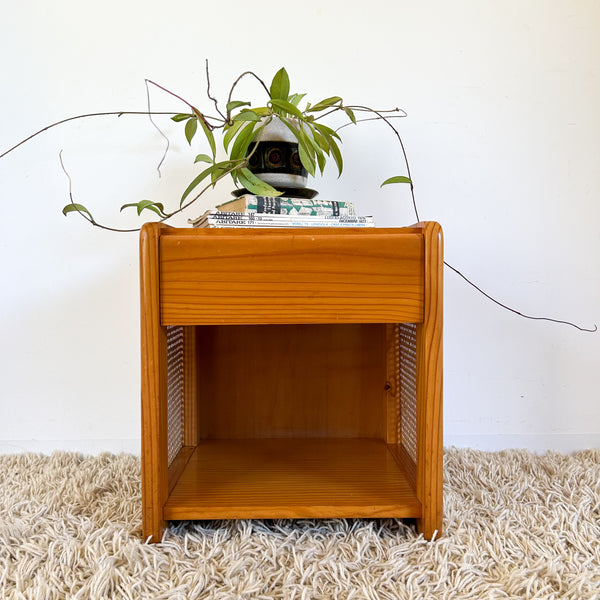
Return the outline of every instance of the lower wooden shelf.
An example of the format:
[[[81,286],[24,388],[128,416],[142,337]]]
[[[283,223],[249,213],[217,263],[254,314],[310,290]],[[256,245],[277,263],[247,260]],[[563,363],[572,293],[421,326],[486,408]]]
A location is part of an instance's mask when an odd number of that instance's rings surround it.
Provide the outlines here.
[[[394,457],[393,449],[379,439],[344,439],[335,438],[295,439],[256,439],[204,440],[196,447],[172,490],[164,507],[163,519],[170,520],[241,518],[364,518],[377,517],[418,518],[422,516],[422,507],[402,467]]]

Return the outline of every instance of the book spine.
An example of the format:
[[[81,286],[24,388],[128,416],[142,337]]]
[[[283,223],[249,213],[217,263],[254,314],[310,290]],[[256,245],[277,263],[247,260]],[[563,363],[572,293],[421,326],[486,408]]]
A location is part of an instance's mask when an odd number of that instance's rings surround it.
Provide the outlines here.
[[[295,222],[302,221],[308,223],[320,221],[330,222],[334,221],[353,222],[368,222],[374,219],[370,216],[360,216],[354,215],[350,216],[320,215],[298,215],[276,214],[245,213],[227,212],[215,212],[207,215],[207,219],[218,220],[242,220],[250,222],[284,222],[293,220]]]
[[[210,220],[205,224],[209,227],[220,228],[234,228],[238,227],[261,228],[327,228],[335,228],[354,227],[352,228],[374,227],[374,223],[366,223],[339,221],[338,222],[332,221],[328,222],[322,221],[307,223],[304,221],[293,222],[295,221],[283,222],[263,222],[237,221],[233,220],[229,221],[214,221]]]
[[[355,214],[354,205],[348,202],[309,200],[280,199],[278,198],[257,197],[256,201],[250,200],[247,201],[246,212],[250,213],[253,212],[261,214],[286,214],[316,216],[327,214],[334,216],[349,215]]]
[[[209,226],[218,227],[235,227],[239,226],[254,227],[365,227],[374,226],[374,218],[367,216],[342,217],[322,216],[314,216],[310,217],[285,215],[251,214],[228,212],[226,213],[212,213],[206,216],[206,222]]]
[[[327,214],[334,216],[350,215],[355,215],[355,208],[354,203],[345,201],[333,201],[295,198],[285,197],[281,198],[257,196],[248,196],[243,198],[244,213],[275,214],[286,214],[316,216]],[[226,211],[228,202],[219,207]]]

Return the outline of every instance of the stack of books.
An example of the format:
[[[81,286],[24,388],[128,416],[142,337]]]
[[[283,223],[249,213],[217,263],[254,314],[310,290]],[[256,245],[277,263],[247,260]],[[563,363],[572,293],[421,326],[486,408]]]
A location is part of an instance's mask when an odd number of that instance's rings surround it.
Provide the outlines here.
[[[268,197],[249,195],[245,195],[217,206],[217,211],[208,211],[198,218],[188,221],[195,227],[352,227],[375,227],[373,216],[360,216],[356,215],[354,204],[350,202],[342,202],[286,197]]]

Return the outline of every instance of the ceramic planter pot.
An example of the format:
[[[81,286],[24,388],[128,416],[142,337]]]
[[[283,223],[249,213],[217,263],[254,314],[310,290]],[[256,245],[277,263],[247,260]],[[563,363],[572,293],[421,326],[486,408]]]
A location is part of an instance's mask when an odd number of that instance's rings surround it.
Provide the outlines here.
[[[285,124],[275,116],[263,131],[260,140],[256,149],[254,149],[255,142],[249,146],[248,154],[252,153],[250,158],[249,169],[259,178],[285,194],[305,197],[308,192],[316,195],[315,191],[306,189],[308,174],[300,160],[297,139]]]

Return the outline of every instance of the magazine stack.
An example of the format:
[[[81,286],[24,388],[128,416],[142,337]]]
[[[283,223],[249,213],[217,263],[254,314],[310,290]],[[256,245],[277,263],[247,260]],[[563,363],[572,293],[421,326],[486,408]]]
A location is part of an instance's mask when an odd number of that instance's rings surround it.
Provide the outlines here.
[[[357,216],[353,203],[288,197],[272,197],[258,196],[246,194],[218,206],[216,211],[208,211],[198,218],[188,221],[195,227],[217,227],[222,228],[233,227],[375,227],[373,216]]]

